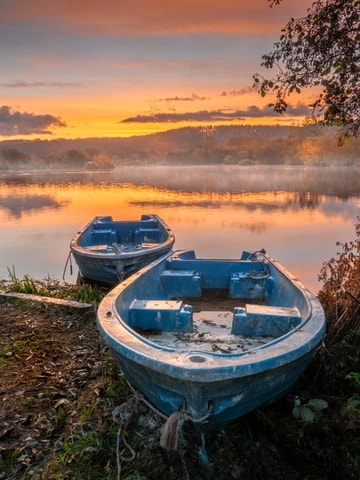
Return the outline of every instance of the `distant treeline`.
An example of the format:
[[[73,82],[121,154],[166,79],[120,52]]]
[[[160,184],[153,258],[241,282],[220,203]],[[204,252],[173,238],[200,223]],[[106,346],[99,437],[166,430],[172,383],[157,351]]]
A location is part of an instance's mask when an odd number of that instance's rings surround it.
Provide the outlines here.
[[[360,164],[360,139],[350,138],[342,146],[338,146],[338,133],[335,129],[314,125],[305,125],[301,127],[267,126],[248,126],[188,127],[155,134],[125,138],[92,138],[67,140],[63,139],[53,140],[9,140],[0,142],[0,170],[27,169],[111,169],[117,166],[130,165],[161,165],[248,164],[329,165],[335,164],[351,166]]]

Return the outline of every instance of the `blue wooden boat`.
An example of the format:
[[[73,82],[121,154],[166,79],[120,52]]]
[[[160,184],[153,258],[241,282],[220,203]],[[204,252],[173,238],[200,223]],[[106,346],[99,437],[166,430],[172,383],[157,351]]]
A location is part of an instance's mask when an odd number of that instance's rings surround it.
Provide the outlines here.
[[[79,269],[79,273],[83,278],[106,284],[113,285],[117,284],[126,276],[168,252],[172,249],[175,239],[173,232],[159,216],[152,215],[142,215],[139,220],[131,221],[114,221],[111,216],[97,216],[80,230],[73,238],[70,245],[70,251],[74,257]]]
[[[288,391],[298,379],[313,357],[325,335],[325,317],[320,302],[302,283],[263,251],[252,253],[243,252],[241,259],[198,259],[193,251],[174,251],[156,260],[116,286],[102,301],[98,309],[97,320],[99,330],[128,381],[145,395],[161,412],[170,417],[176,412],[194,423],[202,433],[231,421],[258,407],[276,400]]]

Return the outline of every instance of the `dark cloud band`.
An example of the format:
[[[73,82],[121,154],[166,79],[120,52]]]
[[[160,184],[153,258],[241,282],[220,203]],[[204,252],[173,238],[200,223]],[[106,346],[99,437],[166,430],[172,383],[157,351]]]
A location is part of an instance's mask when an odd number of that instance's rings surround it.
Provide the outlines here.
[[[192,121],[208,122],[236,120],[244,120],[248,118],[261,118],[281,115],[274,113],[272,109],[268,107],[260,108],[254,105],[253,105],[244,110],[203,110],[195,112],[176,113],[159,113],[147,115],[138,115],[133,117],[129,117],[118,123],[162,123]],[[311,114],[311,108],[305,104],[299,103],[295,106],[289,106],[285,116],[305,116]]]
[[[0,135],[9,136],[14,135],[51,134],[51,128],[65,127],[67,124],[60,119],[49,114],[37,115],[33,113],[26,112],[14,111],[8,106],[2,106],[0,109]]]

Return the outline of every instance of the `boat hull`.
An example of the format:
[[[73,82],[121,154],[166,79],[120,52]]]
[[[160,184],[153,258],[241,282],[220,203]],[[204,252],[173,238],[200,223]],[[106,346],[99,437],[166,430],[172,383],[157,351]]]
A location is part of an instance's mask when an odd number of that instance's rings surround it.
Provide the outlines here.
[[[213,430],[233,421],[251,411],[262,406],[272,403],[282,397],[297,381],[312,359],[316,351],[317,346],[299,359],[278,367],[255,374],[251,373],[228,374],[224,373],[223,377],[213,381],[210,373],[204,375],[204,382],[192,380],[179,380],[166,373],[160,372],[156,369],[152,370],[146,365],[129,360],[115,348],[110,348],[112,355],[126,377],[134,387],[143,392],[152,403],[163,413],[168,416],[172,415],[176,410],[184,413],[184,417],[192,421],[200,430],[205,432]]]
[[[70,250],[78,266],[81,277],[97,282],[114,286],[127,276],[168,252],[172,249],[175,239],[173,233],[163,220],[155,215],[143,215],[139,221],[115,221],[110,217],[96,217],[79,231],[73,238],[70,245]]]
[[[284,268],[265,254],[256,255],[255,262],[247,260],[224,260],[206,261],[198,260],[188,252],[172,252],[140,270],[119,285],[104,298],[99,307],[97,318],[99,330],[109,347],[116,361],[131,384],[145,394],[161,412],[167,415],[180,411],[202,431],[207,431],[228,423],[254,409],[278,399],[292,387],[308,365],[320,345],[325,332],[325,317],[321,306],[315,296]],[[183,293],[183,297],[194,298],[203,294],[197,289],[200,283],[200,291],[205,288],[208,292],[227,291],[227,295],[242,306],[233,309],[231,332],[225,337],[221,334],[206,352],[199,347],[206,335],[202,332],[187,349],[182,342],[177,348],[179,337],[190,339],[195,328],[191,323],[195,315],[190,306],[174,303],[175,293]],[[240,352],[230,349],[224,353],[224,344],[219,342],[221,338],[230,338],[239,342],[242,334],[246,338],[250,331],[262,338],[269,337],[264,343]],[[169,329],[165,336],[171,335],[175,331],[174,344],[162,345],[144,336],[143,326],[160,330]],[[271,331],[277,332],[270,338]],[[225,324],[219,328],[225,330]]]

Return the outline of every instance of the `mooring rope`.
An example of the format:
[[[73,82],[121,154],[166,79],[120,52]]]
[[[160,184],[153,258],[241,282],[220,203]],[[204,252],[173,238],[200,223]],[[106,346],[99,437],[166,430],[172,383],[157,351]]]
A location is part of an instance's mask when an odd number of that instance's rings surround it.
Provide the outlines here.
[[[116,450],[117,468],[117,480],[121,479],[122,462],[130,462],[135,459],[136,454],[134,449],[131,446],[126,440],[125,435],[125,428],[127,424],[126,417],[126,410],[130,410],[129,407],[130,403],[137,403],[137,399],[133,397],[126,402],[125,402],[119,406],[115,407],[112,414],[114,422],[119,425],[117,436]],[[131,453],[127,457],[125,454],[126,450]],[[120,451],[121,443],[124,445],[124,448]]]
[[[164,419],[168,418],[158,410],[127,382],[128,385],[133,394],[132,397],[122,404],[114,408],[112,413],[113,421],[119,426],[117,434],[116,454],[117,466],[117,480],[121,480],[122,462],[130,462],[134,460],[136,456],[136,452],[135,451],[126,439],[126,428],[130,420],[132,413],[137,412],[139,402],[143,403],[155,413]],[[123,445],[124,449],[121,449],[121,445]]]
[[[186,421],[192,421],[192,419],[185,411],[181,410],[173,412],[170,416],[166,416],[151,404],[146,398],[127,382],[129,387],[132,392],[132,397],[122,404],[114,408],[112,415],[115,423],[119,426],[117,434],[116,454],[117,466],[117,480],[121,480],[122,462],[132,462],[136,457],[136,452],[126,439],[127,434],[126,428],[130,421],[133,414],[138,412],[140,402],[144,404],[154,413],[165,421],[161,429],[160,440],[160,446],[169,452],[171,450],[179,452],[183,465],[185,476],[188,478],[187,468],[185,462],[183,449],[187,444],[184,432],[184,425]],[[201,467],[208,472],[212,469],[205,448],[205,435],[201,432],[201,445],[198,449],[199,462]],[[207,421],[212,412],[209,412],[201,421],[200,423]]]
[[[135,389],[131,384],[127,382],[128,385],[132,392],[134,397],[136,397],[137,400],[139,400],[147,406],[155,413],[161,417],[165,419],[169,418],[157,409],[151,403],[147,401],[145,397],[136,390]]]
[[[65,275],[68,264],[70,261],[70,275],[74,274],[73,273],[73,268],[71,259],[72,253],[72,251],[70,251],[67,258],[64,269],[62,279],[63,277],[63,281],[65,281]]]
[[[181,411],[176,411],[171,415],[169,416],[164,425],[162,429],[160,440],[160,446],[167,450],[178,450],[180,441],[184,439],[183,432],[183,427],[185,420],[185,416]]]

